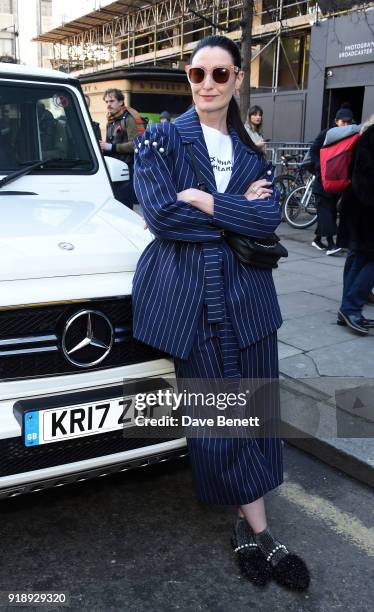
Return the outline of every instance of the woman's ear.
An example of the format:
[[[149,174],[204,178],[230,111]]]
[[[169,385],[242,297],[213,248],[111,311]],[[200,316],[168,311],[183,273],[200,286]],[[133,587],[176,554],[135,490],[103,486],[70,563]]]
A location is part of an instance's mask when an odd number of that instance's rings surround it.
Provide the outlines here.
[[[240,95],[240,91],[244,76],[244,73],[241,69],[240,72],[237,74],[235,83],[234,94],[235,96],[239,96]]]

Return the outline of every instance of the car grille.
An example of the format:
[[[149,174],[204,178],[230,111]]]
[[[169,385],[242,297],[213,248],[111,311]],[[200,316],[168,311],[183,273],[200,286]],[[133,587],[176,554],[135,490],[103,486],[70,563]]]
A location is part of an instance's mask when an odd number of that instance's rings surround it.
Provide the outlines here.
[[[26,472],[48,468],[104,456],[158,444],[170,440],[158,438],[125,438],[122,430],[88,436],[74,440],[62,441],[30,448],[23,445],[21,437],[0,440],[0,477]]]
[[[131,296],[121,298],[97,300],[86,302],[55,304],[37,307],[0,311],[0,379],[12,379],[48,376],[98,370],[153,360],[166,356],[165,354],[134,339],[132,333],[132,311]],[[62,348],[62,339],[66,322],[77,313],[85,309],[98,311],[109,320],[114,331],[114,339],[112,347],[107,356],[96,365],[84,368],[70,363],[64,355]]]

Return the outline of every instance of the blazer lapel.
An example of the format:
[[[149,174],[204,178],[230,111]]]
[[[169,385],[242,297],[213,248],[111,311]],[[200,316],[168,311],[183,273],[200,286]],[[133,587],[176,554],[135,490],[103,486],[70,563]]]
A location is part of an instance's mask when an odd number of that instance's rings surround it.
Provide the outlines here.
[[[247,146],[242,142],[234,129],[230,128],[229,130],[233,144],[233,151],[234,161],[232,174],[228,185],[226,189],[226,193],[243,194],[250,184],[254,180],[254,170],[256,169],[257,155]]]
[[[195,108],[192,108],[175,121],[175,125],[180,135],[183,144],[193,143],[193,150],[202,178],[203,178],[207,188],[211,192],[216,191],[217,188],[211,163],[200,123]]]

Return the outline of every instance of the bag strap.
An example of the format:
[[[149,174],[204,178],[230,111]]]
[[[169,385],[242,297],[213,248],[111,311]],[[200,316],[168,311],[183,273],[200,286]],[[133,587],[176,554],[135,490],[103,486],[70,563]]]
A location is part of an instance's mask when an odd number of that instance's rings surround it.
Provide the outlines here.
[[[195,175],[197,179],[198,184],[197,185],[200,190],[204,191],[209,193],[199,168],[194,152],[193,143],[184,143],[185,149],[188,157],[193,167]]]

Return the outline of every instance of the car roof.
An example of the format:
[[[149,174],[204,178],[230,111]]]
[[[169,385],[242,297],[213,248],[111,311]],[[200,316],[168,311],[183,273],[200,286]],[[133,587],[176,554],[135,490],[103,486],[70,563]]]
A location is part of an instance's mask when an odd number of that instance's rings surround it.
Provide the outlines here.
[[[10,75],[16,78],[20,77],[18,78],[31,77],[34,81],[36,76],[43,80],[43,78],[66,81],[71,79],[70,75],[60,71],[55,70],[29,66],[7,63],[0,63],[0,76],[6,77],[6,76]]]

